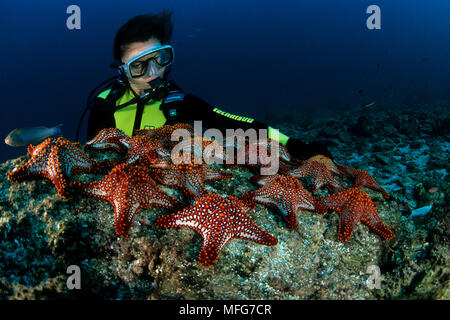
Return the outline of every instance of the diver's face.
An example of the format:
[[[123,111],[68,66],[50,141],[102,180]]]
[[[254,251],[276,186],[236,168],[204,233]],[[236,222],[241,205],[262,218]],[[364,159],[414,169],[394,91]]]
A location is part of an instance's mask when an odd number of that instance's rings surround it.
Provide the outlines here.
[[[126,46],[126,48],[122,57],[122,63],[126,63],[131,59],[141,53],[153,47],[162,46],[159,40],[155,38],[151,38],[144,42],[135,42],[130,44]],[[165,71],[166,67],[162,67],[159,71],[157,76],[151,76],[147,74],[146,76],[139,78],[128,78],[129,82],[133,89],[142,90],[151,88],[148,82],[153,80],[159,77],[163,78]]]

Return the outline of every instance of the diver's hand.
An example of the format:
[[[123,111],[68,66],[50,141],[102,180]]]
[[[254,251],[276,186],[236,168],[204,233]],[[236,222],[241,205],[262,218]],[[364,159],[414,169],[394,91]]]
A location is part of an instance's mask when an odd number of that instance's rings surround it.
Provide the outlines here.
[[[291,155],[296,159],[301,160],[305,160],[313,156],[320,154],[332,159],[333,157],[331,153],[325,144],[316,142],[312,142],[306,143],[295,138],[290,138],[287,143],[286,147]]]

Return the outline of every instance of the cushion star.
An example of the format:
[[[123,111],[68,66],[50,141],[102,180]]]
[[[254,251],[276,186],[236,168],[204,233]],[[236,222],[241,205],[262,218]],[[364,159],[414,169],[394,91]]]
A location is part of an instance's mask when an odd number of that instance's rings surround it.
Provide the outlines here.
[[[231,174],[224,173],[210,167],[205,164],[171,164],[165,169],[155,169],[154,177],[164,185],[181,187],[191,195],[200,196],[206,193],[204,186],[204,182],[208,180],[213,180],[228,179],[233,178]]]
[[[366,187],[375,191],[381,192],[385,199],[389,199],[390,197],[386,190],[382,188],[370,174],[366,171],[359,170],[354,168],[348,167],[342,165],[336,164],[337,168],[344,174],[348,175],[356,179],[354,187]]]
[[[85,147],[88,149],[106,149],[111,148],[119,152],[124,152],[124,146],[119,143],[113,139],[113,141],[109,141],[110,139],[115,138],[123,138],[128,137],[122,130],[115,128],[103,128],[94,138],[87,142]]]
[[[337,211],[340,216],[340,223],[338,233],[338,238],[344,242],[349,240],[356,226],[360,221],[367,225],[372,230],[385,239],[391,239],[394,235],[392,231],[382,222],[375,205],[367,194],[359,189],[355,187],[353,188],[347,189],[339,193],[330,195],[326,197],[320,197],[316,198],[316,211],[322,214],[328,211],[328,209]]]
[[[130,164],[134,163],[147,164],[153,164],[158,162],[158,157],[161,156],[162,157],[170,155],[168,151],[164,149],[162,145],[157,141],[148,137],[142,136],[136,136],[132,137],[120,137],[110,138],[106,141],[110,142],[117,143],[122,146],[127,150],[126,156],[122,159],[117,161],[119,163],[125,163]]]
[[[137,212],[151,206],[157,207],[172,208],[177,206],[178,202],[162,191],[157,187],[156,183],[149,175],[148,170],[143,166],[122,164],[113,168],[111,172],[101,180],[87,184],[76,182],[71,184],[73,189],[82,193],[105,199],[113,205],[114,209],[115,231],[118,236],[125,237],[128,235],[133,220]]]
[[[79,144],[73,143],[61,137],[56,138],[48,138],[40,144],[36,146],[28,145],[28,152],[31,157],[24,165],[16,168],[10,172],[8,177],[10,181],[20,182],[32,178],[37,178],[42,177],[50,179],[56,187],[57,191],[60,196],[67,196],[67,184],[66,180],[72,173],[81,172],[97,172],[102,171],[111,165],[108,160],[96,162],[87,156],[81,149]]]
[[[296,213],[302,209],[307,210],[314,210],[314,198],[303,187],[298,181],[298,180],[290,176],[278,175],[269,176],[258,181],[258,183],[264,187],[250,193],[245,199],[249,197],[253,198],[256,202],[277,207],[288,224],[289,228],[298,228],[298,223]]]
[[[187,227],[195,230],[200,233],[203,239],[203,244],[199,254],[199,258],[201,266],[211,266],[218,258],[223,248],[230,239],[235,238],[247,239],[264,245],[273,246],[278,243],[278,239],[261,229],[249,218],[248,213],[253,208],[237,198],[232,196],[223,197],[216,194],[207,194],[207,195],[197,198],[191,206],[176,213],[157,217],[155,221],[156,224],[163,227]]]
[[[335,179],[324,163],[316,161],[305,161],[303,165],[296,169],[290,171],[286,174],[298,178],[311,178],[312,180],[313,192],[319,189],[323,186],[332,187],[337,190],[341,190],[345,188]]]

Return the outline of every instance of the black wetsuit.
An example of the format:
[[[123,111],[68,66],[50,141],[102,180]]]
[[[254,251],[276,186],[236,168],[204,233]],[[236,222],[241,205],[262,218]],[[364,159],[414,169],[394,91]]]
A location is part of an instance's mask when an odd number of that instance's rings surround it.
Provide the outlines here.
[[[211,128],[215,128],[220,130],[225,137],[226,129],[236,129],[240,128],[244,130],[251,129],[268,129],[268,126],[256,120],[248,118],[244,118],[252,121],[246,121],[238,120],[239,117],[222,112],[205,101],[191,94],[185,94],[173,81],[169,81],[169,95],[175,93],[179,92],[183,98],[168,102],[164,102],[166,97],[163,97],[160,107],[166,119],[166,124],[185,123],[193,124],[194,121],[201,120],[203,129]],[[104,128],[116,128],[114,114],[116,110],[116,102],[124,93],[127,89],[124,85],[116,82],[111,86],[111,91],[106,98],[94,98],[88,122],[87,139],[92,139],[98,132]],[[291,155],[298,159],[306,159],[317,154],[321,154],[332,157],[325,145],[314,143],[306,143],[294,138],[289,138],[286,144],[287,149]],[[143,107],[148,100],[140,100],[136,97],[137,108],[133,130],[140,128]]]

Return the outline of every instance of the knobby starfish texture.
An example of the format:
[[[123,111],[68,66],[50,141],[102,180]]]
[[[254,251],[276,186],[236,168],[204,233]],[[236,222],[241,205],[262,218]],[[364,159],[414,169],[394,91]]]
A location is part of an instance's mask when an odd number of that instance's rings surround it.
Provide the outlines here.
[[[173,214],[157,217],[155,221],[156,224],[163,227],[187,227],[195,230],[200,233],[203,239],[203,244],[199,254],[199,260],[201,265],[206,266],[211,266],[218,258],[223,248],[230,239],[235,238],[247,239],[264,245],[273,246],[278,243],[278,239],[266,232],[262,230],[249,218],[248,213],[252,208],[237,198],[232,196],[222,197],[216,194],[208,194],[202,197],[197,198],[192,206]]]
[[[124,158],[117,161],[119,163],[134,164],[132,163],[141,164],[154,164],[158,162],[158,158],[161,154],[161,156],[167,155],[167,152],[163,148],[148,137],[140,136],[136,136],[132,137],[121,137],[111,138],[107,141],[122,145],[127,151],[127,152]]]
[[[196,196],[204,195],[206,191],[204,188],[204,182],[210,180],[214,180],[229,179],[233,177],[231,175],[212,168],[204,164],[170,164],[167,169],[155,169],[154,175],[156,179],[166,186],[176,186],[182,188],[190,194]]]
[[[319,154],[320,155],[316,155],[306,160],[308,162],[316,161],[325,165],[328,171],[333,172],[331,173],[336,174],[342,176],[343,174],[338,168],[336,164],[329,158],[323,155]]]
[[[390,197],[386,190],[382,188],[370,174],[366,171],[359,170],[354,168],[348,167],[342,165],[336,164],[337,168],[344,174],[348,175],[356,179],[355,184],[354,182],[354,187],[366,187],[375,191],[381,192],[385,199],[389,199]]]
[[[108,160],[100,162],[96,162],[88,157],[81,149],[78,144],[73,143],[61,137],[56,138],[48,138],[40,144],[36,146],[28,145],[28,151],[31,157],[26,164],[14,169],[8,176],[10,181],[20,182],[28,179],[44,177],[52,181],[56,188],[58,195],[63,196],[67,196],[67,184],[66,180],[71,174],[76,173],[98,172],[103,170],[110,166],[110,162]]]
[[[158,188],[155,181],[149,176],[148,169],[139,165],[132,165],[122,164],[113,168],[111,172],[101,180],[86,184],[75,182],[71,184],[74,190],[90,195],[107,200],[113,205],[114,209],[115,230],[117,235],[123,237],[127,236],[135,216],[139,211],[151,206],[155,207],[174,208],[178,205],[178,202],[162,191]]]
[[[120,138],[124,138],[128,137],[122,130],[114,128],[105,128],[100,131],[95,137],[86,143],[86,149],[106,149],[111,148],[119,152],[125,151],[123,145],[115,139]]]
[[[269,164],[269,158],[273,152],[277,152],[276,156],[283,161],[290,162],[292,159],[285,146],[278,142],[272,139],[266,138],[260,138],[262,139],[252,140],[246,139],[242,141],[238,139],[236,145],[236,155],[237,163],[246,165],[250,164],[268,166]]]
[[[298,228],[298,223],[296,214],[301,210],[314,210],[314,199],[295,178],[278,174],[273,176],[269,176],[261,179],[257,182],[264,187],[250,193],[243,198],[253,198],[256,202],[277,207],[290,228]]]
[[[159,141],[160,141],[162,145],[171,147],[178,142],[171,141],[172,134],[176,130],[187,130],[188,134],[192,136],[194,133],[194,129],[189,124],[183,123],[179,123],[172,125],[165,125],[157,128],[151,129],[144,129],[136,130],[135,133],[136,136],[147,136]]]
[[[191,163],[196,164],[200,164],[206,162],[207,164],[216,163],[222,163],[225,158],[224,151],[223,147],[219,143],[214,140],[201,137],[191,137],[188,139],[186,139],[178,143],[172,150],[172,162],[176,164],[184,163],[187,164]]]
[[[367,225],[372,230],[385,239],[391,239],[394,235],[392,231],[382,222],[375,205],[367,194],[356,187],[347,189],[339,193],[330,195],[326,197],[322,197],[316,198],[316,212],[323,214],[330,209],[338,212],[340,216],[340,223],[338,233],[338,238],[344,242],[349,240],[355,227],[360,221]]]
[[[345,189],[332,175],[325,164],[320,162],[314,161],[305,161],[303,165],[296,169],[287,172],[288,175],[298,178],[311,178],[312,182],[313,191],[319,190],[322,186],[332,187],[336,190],[340,190]]]

